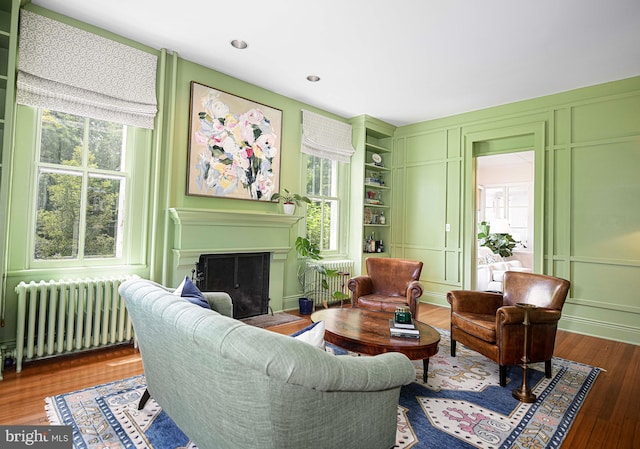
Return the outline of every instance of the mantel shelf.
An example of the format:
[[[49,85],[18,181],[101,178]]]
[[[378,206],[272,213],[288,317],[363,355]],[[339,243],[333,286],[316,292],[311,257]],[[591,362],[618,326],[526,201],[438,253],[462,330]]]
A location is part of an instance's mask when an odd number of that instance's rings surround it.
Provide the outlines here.
[[[169,208],[171,218],[176,224],[187,225],[209,225],[213,223],[230,225],[237,224],[245,226],[276,227],[290,227],[304,217],[296,215],[266,213],[262,212],[230,210],[209,209]]]

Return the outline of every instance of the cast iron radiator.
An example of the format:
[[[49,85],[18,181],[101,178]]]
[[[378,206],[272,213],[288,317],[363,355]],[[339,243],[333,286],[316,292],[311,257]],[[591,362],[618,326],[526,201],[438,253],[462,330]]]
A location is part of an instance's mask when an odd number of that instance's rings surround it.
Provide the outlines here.
[[[118,292],[121,283],[136,276],[122,276],[114,278],[28,282],[22,282],[14,289],[18,295],[16,343],[16,371],[21,372],[23,361],[53,356],[113,345],[133,340],[133,328],[124,303]]]
[[[347,286],[348,279],[352,276],[354,267],[352,260],[343,260],[327,261],[322,260],[311,262],[315,265],[319,265],[328,270],[334,270],[346,274],[335,276],[325,276],[321,271],[315,270],[308,270],[305,276],[310,276],[310,279],[305,279],[305,284],[309,284],[315,285],[313,298],[315,307],[323,306],[326,307],[333,303],[339,303],[341,299],[336,299],[332,296],[334,292],[341,292],[347,294],[349,293]],[[327,289],[319,287],[324,278],[328,285]]]

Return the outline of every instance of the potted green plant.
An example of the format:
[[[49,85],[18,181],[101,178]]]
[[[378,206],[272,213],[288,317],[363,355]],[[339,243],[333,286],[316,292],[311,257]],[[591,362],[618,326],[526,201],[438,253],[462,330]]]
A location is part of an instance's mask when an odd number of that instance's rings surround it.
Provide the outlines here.
[[[289,214],[293,214],[296,206],[300,206],[302,203],[306,203],[310,204],[311,200],[306,196],[295,193],[293,193],[284,188],[282,193],[274,193],[271,198],[272,201],[277,201],[283,205],[283,209],[285,213]]]
[[[339,276],[339,270],[328,269],[323,265],[316,262],[323,258],[320,252],[319,246],[305,237],[300,236],[296,238],[295,246],[296,250],[301,259],[301,263],[298,268],[297,276],[303,292],[303,297],[299,298],[300,315],[307,315],[312,313],[316,296],[322,291],[329,290],[328,278]],[[345,299],[349,297],[340,291],[336,291],[331,293],[334,299]],[[313,272],[321,274],[319,276],[309,276]]]
[[[490,233],[490,224],[483,220],[479,225],[479,230],[478,237],[480,246],[488,247],[494,254],[498,254],[503,257],[509,257],[513,255],[513,250],[517,245],[523,243],[514,240],[510,233]]]

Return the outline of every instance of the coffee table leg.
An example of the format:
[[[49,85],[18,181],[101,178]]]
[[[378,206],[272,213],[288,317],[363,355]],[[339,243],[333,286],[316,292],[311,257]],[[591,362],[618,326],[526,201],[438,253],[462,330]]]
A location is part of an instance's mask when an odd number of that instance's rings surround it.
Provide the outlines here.
[[[428,374],[429,358],[425,358],[424,360],[423,358],[423,381],[427,384]]]

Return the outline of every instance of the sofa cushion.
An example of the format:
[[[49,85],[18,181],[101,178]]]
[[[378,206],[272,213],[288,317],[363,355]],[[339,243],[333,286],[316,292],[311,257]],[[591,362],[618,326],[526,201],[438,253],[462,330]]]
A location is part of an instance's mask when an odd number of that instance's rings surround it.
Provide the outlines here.
[[[187,275],[181,284],[177,287],[173,294],[184,298],[188,301],[201,307],[210,309],[211,308],[204,296],[196,286],[191,281]]]
[[[451,321],[452,327],[457,327],[465,332],[485,341],[489,343],[496,343],[496,320],[495,315],[464,312],[453,312],[451,315]]]
[[[325,330],[325,326],[324,321],[319,321],[296,332],[290,335],[299,340],[321,349],[325,348],[324,336]]]
[[[499,263],[503,262],[503,258],[498,254],[490,254],[486,256],[486,263],[489,264],[495,263]]]
[[[492,270],[493,280],[493,281],[498,282],[503,282],[504,278],[504,274],[507,268],[506,266],[502,267],[496,267],[498,268]],[[495,264],[498,265],[505,265],[503,264]]]

